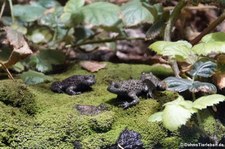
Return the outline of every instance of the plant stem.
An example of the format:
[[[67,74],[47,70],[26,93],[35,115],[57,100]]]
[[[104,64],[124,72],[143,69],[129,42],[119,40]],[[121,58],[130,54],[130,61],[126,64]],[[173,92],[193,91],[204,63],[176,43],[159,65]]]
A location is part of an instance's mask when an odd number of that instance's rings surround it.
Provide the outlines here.
[[[12,22],[14,25],[15,21],[14,15],[13,8],[12,0],[8,0],[10,6],[11,16]]]
[[[15,80],[12,75],[7,68],[4,63],[0,62],[0,63],[3,67],[3,68],[7,73],[9,78],[13,80],[14,82]]]
[[[141,37],[133,37],[129,38],[125,37],[117,37],[115,38],[110,38],[99,40],[93,40],[79,43],[74,45],[73,47],[77,47],[88,44],[95,44],[109,42],[113,42],[123,40],[145,40],[145,38]]]
[[[198,43],[202,38],[204,36],[216,28],[217,26],[218,25],[224,21],[225,17],[225,9],[222,14],[213,22],[206,28],[195,38],[191,41],[189,42],[193,45],[194,45]]]
[[[180,0],[177,5],[173,10],[172,14],[171,14],[169,19],[165,28],[164,35],[164,40],[167,41],[171,41],[171,34],[172,28],[174,25],[178,17],[179,16],[182,9],[183,8],[184,8],[186,4],[186,0]],[[180,71],[177,63],[174,59],[169,58],[169,62],[172,69],[176,77],[180,77],[179,75]]]
[[[5,8],[6,2],[6,0],[4,0],[3,4],[2,5],[0,15],[0,19],[1,19]]]

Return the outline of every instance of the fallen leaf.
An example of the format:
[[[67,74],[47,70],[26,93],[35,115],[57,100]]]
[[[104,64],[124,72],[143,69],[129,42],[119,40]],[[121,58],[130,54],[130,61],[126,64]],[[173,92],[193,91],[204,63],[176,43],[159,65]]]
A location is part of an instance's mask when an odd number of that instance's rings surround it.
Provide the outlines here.
[[[221,89],[225,88],[225,73],[220,72],[216,72],[213,76],[213,80],[218,87],[220,89]]]
[[[19,61],[27,57],[33,53],[23,36],[22,33],[19,32],[9,27],[6,27],[2,29],[4,29],[6,33],[6,39],[9,43],[9,44],[13,46],[13,50],[8,60],[2,63],[4,64],[6,68],[8,68],[15,64]]]
[[[105,68],[106,67],[106,63],[99,62],[95,61],[84,61],[80,62],[81,67],[91,72],[96,72],[100,70],[101,69]]]

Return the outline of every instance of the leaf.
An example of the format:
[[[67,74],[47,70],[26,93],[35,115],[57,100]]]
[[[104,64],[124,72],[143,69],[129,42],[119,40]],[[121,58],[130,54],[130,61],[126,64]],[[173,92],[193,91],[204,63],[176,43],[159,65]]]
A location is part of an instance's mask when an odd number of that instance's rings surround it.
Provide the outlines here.
[[[180,126],[186,124],[187,121],[191,118],[192,112],[183,107],[179,105],[167,105],[163,111],[163,123],[164,127],[170,130],[171,131],[177,130]]]
[[[84,17],[84,21],[87,23],[89,23],[96,26],[113,26],[117,24],[120,20],[119,16],[120,10],[119,6],[116,5],[111,3],[105,2],[95,2],[93,3],[92,3],[83,7],[81,10],[81,12]]]
[[[64,7],[64,12],[61,17],[61,21],[63,22],[67,22],[70,21],[72,14],[75,13],[79,12],[81,7],[84,6],[85,2],[85,0],[69,0]]]
[[[216,42],[200,43],[192,47],[192,51],[198,55],[206,56],[210,54],[216,54],[225,53],[225,42],[215,41]]]
[[[212,76],[213,75],[217,65],[216,64],[216,63],[210,61],[204,62],[201,61],[197,62],[194,64],[192,69],[189,73],[193,78],[198,77],[196,76],[203,77],[207,78]]]
[[[201,42],[205,43],[212,42],[225,42],[225,33],[223,32],[214,32],[216,33],[211,33],[204,36],[201,40]]]
[[[212,95],[204,96],[199,98],[194,101],[193,106],[195,108],[201,110],[207,108],[208,106],[212,106],[219,103],[220,102],[221,102],[225,101],[225,96],[218,94],[214,94]]]
[[[201,92],[210,94],[214,94],[218,91],[217,90],[216,86],[210,83],[196,81],[195,80],[191,86],[190,85],[189,91],[193,93]]]
[[[162,118],[163,112],[158,112],[153,114],[149,117],[148,121],[151,122],[161,122],[162,120]]]
[[[175,42],[163,41],[159,41],[155,42],[148,47],[157,53],[157,54],[165,56],[168,56],[175,59],[180,62],[186,62],[190,64],[194,64],[194,63],[197,59],[197,58],[191,50],[192,45],[189,42],[180,40],[180,41]]]
[[[100,70],[101,69],[105,68],[106,67],[106,63],[102,63],[94,61],[83,61],[79,63],[81,64],[80,65],[85,69],[91,72],[96,72]]]
[[[38,3],[39,4],[46,8],[50,8],[60,6],[60,3],[58,1],[54,0],[39,0],[37,1]]]
[[[40,18],[44,13],[45,10],[47,10],[43,7],[42,6],[33,4],[34,5],[14,5],[13,8],[14,15],[20,19],[21,20],[25,22],[32,22]],[[32,14],[31,12],[29,13],[28,11],[32,11]]]
[[[177,92],[182,92],[188,89],[189,89],[192,84],[193,83],[189,80],[180,78],[173,77],[169,77],[163,80],[166,82],[167,86],[167,90],[169,90]]]
[[[122,19],[126,26],[133,26],[137,25],[141,23],[153,23],[154,19],[154,18],[150,11],[145,7],[144,7],[143,3],[139,0],[131,0],[131,1],[123,5],[122,4],[121,10],[122,15]]]
[[[29,47],[22,34],[16,31],[9,27],[5,27],[4,29],[6,33],[6,39],[13,47],[14,48],[7,61],[3,62],[6,68],[8,68],[15,64],[19,61],[27,57],[33,53]]]
[[[29,85],[34,84],[36,84],[48,81],[51,81],[52,79],[51,77],[47,76],[42,73],[41,73],[34,71],[30,70],[26,72],[25,72],[20,75],[20,78],[27,84],[31,84]]]

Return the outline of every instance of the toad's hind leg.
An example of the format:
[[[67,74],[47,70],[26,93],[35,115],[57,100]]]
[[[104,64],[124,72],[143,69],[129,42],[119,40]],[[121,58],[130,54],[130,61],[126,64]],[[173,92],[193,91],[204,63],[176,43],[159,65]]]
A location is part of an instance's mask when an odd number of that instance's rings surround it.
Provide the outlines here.
[[[82,93],[80,92],[78,92],[76,91],[77,87],[73,86],[69,86],[65,91],[67,94],[72,95],[77,95]]]
[[[127,94],[129,95],[128,96],[131,98],[132,98],[132,102],[128,103],[130,102],[124,102],[122,105],[123,108],[126,109],[139,103],[140,99],[137,97],[136,93],[132,92]]]

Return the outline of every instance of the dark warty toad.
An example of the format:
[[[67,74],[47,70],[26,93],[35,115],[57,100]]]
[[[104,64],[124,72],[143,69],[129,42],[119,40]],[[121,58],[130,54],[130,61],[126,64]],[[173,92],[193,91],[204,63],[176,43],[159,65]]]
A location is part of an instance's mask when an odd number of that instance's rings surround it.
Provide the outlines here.
[[[160,81],[158,78],[151,73],[142,73],[140,80],[133,80],[133,79],[122,81],[117,82],[113,82],[109,85],[107,89],[109,92],[117,94],[119,96],[127,96],[133,100],[130,102],[124,102],[121,106],[125,109],[135,105],[139,103],[140,99],[137,97],[142,94],[146,94],[148,98],[149,97],[153,97],[153,92],[156,88],[165,89],[165,83]]]
[[[65,93],[69,95],[77,95],[82,93],[83,92],[91,90],[91,86],[96,83],[95,78],[95,76],[93,75],[74,75],[62,81],[57,81],[52,83],[51,88],[52,91],[58,93]]]

